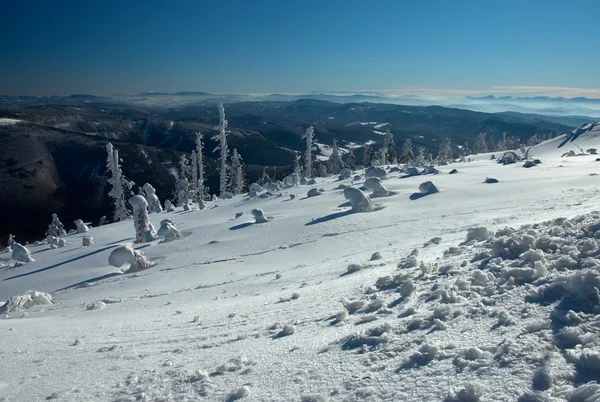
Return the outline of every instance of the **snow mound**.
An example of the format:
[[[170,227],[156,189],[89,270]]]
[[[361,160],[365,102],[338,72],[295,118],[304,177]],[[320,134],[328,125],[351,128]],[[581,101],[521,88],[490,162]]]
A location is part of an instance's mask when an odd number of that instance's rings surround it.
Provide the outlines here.
[[[18,261],[24,263],[34,262],[35,260],[31,255],[31,253],[29,249],[19,243],[14,242],[12,248],[13,248],[12,257],[13,260]]]
[[[365,178],[376,177],[381,179],[385,179],[387,176],[387,172],[383,168],[375,166],[369,166],[365,171]]]
[[[430,181],[429,181],[422,183],[419,187],[419,192],[414,193],[409,197],[411,200],[415,200],[432,194],[438,193],[439,191],[435,185]]]
[[[109,264],[118,268],[129,262],[130,266],[127,272],[135,272],[149,267],[152,265],[150,260],[139,250],[134,250],[131,246],[127,245],[128,246],[120,246],[111,252],[108,259]]]
[[[369,212],[373,211],[373,208],[371,200],[369,196],[359,189],[352,187],[344,189],[344,197],[351,203],[353,212]]]
[[[10,297],[8,301],[5,305],[0,308],[2,310],[6,310],[3,312],[19,312],[27,310],[37,305],[48,305],[53,304],[52,300],[52,296],[48,293],[32,290],[30,290],[21,295],[15,296]]]

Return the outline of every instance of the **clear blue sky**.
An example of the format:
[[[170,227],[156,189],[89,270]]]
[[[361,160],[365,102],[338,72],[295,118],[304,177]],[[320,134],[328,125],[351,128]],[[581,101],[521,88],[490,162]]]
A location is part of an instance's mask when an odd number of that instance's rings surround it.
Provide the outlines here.
[[[468,90],[510,86],[540,86],[584,88],[600,88],[600,0],[311,0],[143,0],[98,1],[76,0],[0,0],[0,94],[31,94],[36,95],[82,93],[109,94],[148,91],[205,91],[219,93],[258,93],[324,91],[399,91],[403,88],[447,88]]]

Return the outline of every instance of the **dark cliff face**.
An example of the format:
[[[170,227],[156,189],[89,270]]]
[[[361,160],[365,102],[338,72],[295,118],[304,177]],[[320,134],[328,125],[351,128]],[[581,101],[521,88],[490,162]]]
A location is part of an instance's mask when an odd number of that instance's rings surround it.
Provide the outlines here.
[[[0,116],[21,120],[16,124],[0,125],[0,243],[5,242],[9,232],[17,235],[20,241],[34,240],[42,237],[53,213],[57,213],[68,228],[74,227],[73,220],[80,219],[97,224],[101,216],[111,214],[108,196],[106,164],[106,145],[109,141],[119,150],[124,174],[136,183],[134,189],[148,181],[154,186],[161,201],[171,198],[181,153],[190,153],[194,147],[195,131],[204,133],[207,184],[214,192],[218,186],[217,153],[213,152],[217,142],[211,140],[218,120],[217,108],[212,104],[189,105],[174,109],[145,108],[136,106],[90,102],[86,99],[77,105],[18,107],[0,108]],[[243,102],[225,105],[230,130],[228,141],[230,150],[237,147],[246,165],[250,183],[258,179],[264,166],[276,167],[281,177],[291,171],[295,151],[303,151],[305,144],[301,137],[307,125],[314,125],[318,143],[332,144],[334,137],[342,147],[350,142],[383,141],[380,133],[388,128],[393,132],[399,148],[405,138],[411,138],[416,146],[423,146],[434,152],[443,138],[450,137],[456,145],[472,140],[480,132],[495,133],[497,141],[504,130],[525,139],[536,133],[554,133],[566,131],[569,127],[544,121],[437,107],[416,107],[380,104],[342,104],[311,100],[301,100],[294,102]],[[385,127],[375,128],[373,122],[388,123]]]

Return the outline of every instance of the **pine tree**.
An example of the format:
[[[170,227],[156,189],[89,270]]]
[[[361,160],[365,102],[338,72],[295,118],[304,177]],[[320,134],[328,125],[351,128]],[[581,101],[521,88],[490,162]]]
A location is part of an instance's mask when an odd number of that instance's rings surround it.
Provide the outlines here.
[[[344,167],[344,165],[337,144],[337,140],[333,139],[332,153],[328,161],[328,169],[329,173],[335,175],[339,174]]]
[[[443,162],[447,163],[453,161],[454,159],[453,151],[451,142],[450,138],[445,138],[441,143],[439,149],[438,159]]]
[[[58,217],[56,213],[52,213],[52,220],[50,225],[49,223],[48,229],[46,233],[46,236],[50,236],[59,237],[64,236],[67,234],[64,228],[63,224]]]
[[[352,170],[354,170],[356,167],[356,158],[354,153],[354,149],[350,149],[346,157],[346,165]]]
[[[465,156],[471,155],[472,154],[472,150],[471,152],[468,141],[467,140],[463,146],[463,149]]]
[[[326,164],[322,163],[320,163],[318,167],[318,177],[327,177],[328,175],[327,167]]]
[[[475,141],[473,150],[475,154],[486,153],[488,152],[486,141],[486,134],[484,133],[480,133],[477,137],[476,141]]]
[[[197,180],[194,184],[196,191],[198,195],[198,199],[202,199],[206,197],[207,193],[207,189],[204,185],[205,178],[204,177],[203,149],[204,145],[202,140],[203,136],[199,131],[196,135],[196,147],[195,151],[196,155],[196,162],[195,169],[197,173]]]
[[[496,144],[494,139],[493,134],[490,133],[486,138],[486,143],[488,151],[489,152],[494,152],[498,150],[498,148]]]
[[[398,154],[393,136],[388,128],[385,135],[382,148],[380,152],[380,157],[381,155],[380,161],[382,165],[387,165],[398,159]]]
[[[179,161],[180,175],[180,177],[184,177],[188,179],[188,181],[193,176],[192,173],[192,168],[185,154],[182,154]]]
[[[261,177],[258,182],[261,186],[266,184],[272,182],[272,180],[268,173],[268,167],[264,167]]]
[[[407,138],[404,143],[402,153],[400,157],[400,162],[405,163],[410,163],[414,162],[415,158],[412,142],[410,138]]]
[[[219,191],[221,195],[226,192],[228,181],[228,169],[227,162],[228,158],[227,135],[227,131],[228,123],[225,117],[225,112],[223,104],[219,104],[219,118],[220,120],[218,128],[220,133],[216,135],[211,139],[219,141],[219,145],[215,148],[213,152],[220,151],[220,184]]]
[[[533,146],[538,144],[541,142],[538,138],[537,134],[534,134],[532,137],[531,136],[527,142],[528,147],[529,146]]]
[[[198,183],[198,178],[197,159],[197,155],[195,150],[193,150],[191,154],[191,162],[190,169],[191,167],[192,177],[191,186],[194,192],[195,196],[196,199],[200,200],[202,197],[200,193],[199,194]]]
[[[296,153],[294,153],[294,158],[293,173],[299,176],[301,175],[301,171],[298,154]]]
[[[110,174],[108,181],[111,187],[108,196],[113,199],[114,212],[113,217],[114,221],[120,221],[128,218],[132,214],[126,203],[125,197],[129,198],[132,195],[131,190],[134,184],[134,182],[127,180],[123,174],[120,165],[120,161],[118,152],[111,143],[107,143],[107,168]]]
[[[419,147],[417,151],[417,154],[414,161],[415,166],[419,167],[423,167],[426,165],[425,148],[423,147]]]
[[[306,130],[306,131],[303,137],[306,139],[305,164],[304,173],[305,177],[309,178],[312,177],[312,142],[314,134],[314,129],[311,125]]]
[[[374,151],[372,147],[369,143],[365,143],[364,145],[363,158],[363,165],[365,168],[371,166],[374,156]]]
[[[175,193],[176,203],[177,207],[180,207],[188,205],[190,200],[189,195],[189,181],[185,176],[181,176],[176,182]]]
[[[236,149],[234,149],[231,158],[231,171],[230,188],[230,192],[235,195],[243,193],[245,180],[244,179],[244,175],[243,162],[241,156]]]

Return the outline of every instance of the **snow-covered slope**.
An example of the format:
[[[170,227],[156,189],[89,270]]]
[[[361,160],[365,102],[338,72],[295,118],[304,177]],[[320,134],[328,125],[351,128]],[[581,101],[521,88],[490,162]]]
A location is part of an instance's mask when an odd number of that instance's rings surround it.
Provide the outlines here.
[[[378,208],[369,213],[350,213],[340,185],[351,181],[318,180],[321,195],[306,198],[310,186],[293,187],[267,199],[240,197],[208,203],[206,210],[149,215],[156,228],[165,217],[174,221],[185,237],[178,241],[137,245],[156,265],[134,274],[124,273],[108,264],[108,255],[119,245],[133,244],[134,230],[132,221],[90,229],[96,244],[82,248],[82,234],[66,236],[67,246],[50,250],[49,245],[30,246],[34,262],[16,267],[10,260],[0,271],[0,301],[33,290],[50,293],[54,303],[6,313],[0,324],[1,342],[0,397],[7,401],[63,400],[68,401],[231,401],[239,399],[258,401],[350,401],[354,400],[425,401],[458,400],[513,401],[534,391],[539,400],[564,399],[576,392],[600,392],[592,386],[575,388],[596,378],[600,369],[598,330],[598,235],[600,217],[598,213],[600,163],[592,156],[560,158],[564,151],[544,142],[534,150],[543,163],[527,170],[516,164],[504,166],[488,160],[444,166],[440,175],[403,178],[392,172],[383,183],[393,196],[372,199]],[[416,200],[408,199],[421,183],[430,179],[441,191]],[[253,223],[252,210],[260,207],[271,220],[262,224]],[[500,180],[495,184],[482,184],[486,176]],[[586,147],[599,144],[596,137],[590,137]]]

